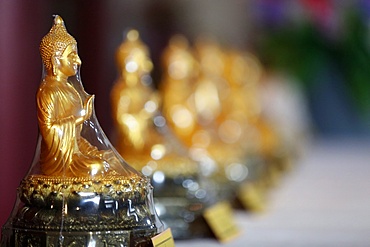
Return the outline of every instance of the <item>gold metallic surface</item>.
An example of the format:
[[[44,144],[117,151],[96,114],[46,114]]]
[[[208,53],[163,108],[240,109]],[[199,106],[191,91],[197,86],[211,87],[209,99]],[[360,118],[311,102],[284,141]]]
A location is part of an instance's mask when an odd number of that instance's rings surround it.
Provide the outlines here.
[[[119,76],[111,92],[112,110],[118,134],[117,142],[117,149],[122,156],[126,160],[137,169],[143,171],[145,175],[150,175],[150,171],[160,170],[173,177],[180,173],[184,175],[197,172],[197,165],[186,156],[182,157],[173,151],[176,147],[169,145],[167,138],[171,138],[164,133],[161,133],[161,128],[165,133],[166,121],[160,114],[158,109],[160,104],[159,96],[153,87],[150,74],[152,66],[148,48],[142,42],[136,30],[132,30],[127,33],[126,38],[118,48],[116,56],[117,65],[119,70]]]
[[[18,189],[17,199],[11,215],[2,230],[2,247],[27,246],[152,246],[150,238],[163,230],[163,226],[154,209],[152,187],[149,180],[126,163],[113,147],[101,128],[94,112],[94,96],[86,93],[83,88],[79,72],[81,61],[77,52],[77,42],[66,30],[62,17],[55,16],[53,26],[48,34],[41,40],[40,51],[44,66],[43,78],[36,95],[38,124],[40,133],[34,159],[28,173],[22,181]]]
[[[261,109],[260,88],[262,67],[257,58],[251,54],[245,51],[222,47],[216,41],[209,39],[199,39],[192,48],[183,37],[174,37],[165,51],[163,58],[164,74],[160,90],[163,102],[163,113],[177,137],[189,148],[192,157],[209,157],[214,160],[217,167],[212,178],[219,184],[221,197],[230,200],[237,196],[249,208],[257,209],[263,205],[263,190],[245,190],[238,195],[234,194],[238,187],[246,185],[267,188],[276,180],[279,163],[276,153],[280,145],[277,133],[269,123],[265,120]]]
[[[154,187],[155,203],[159,215],[165,224],[170,228],[175,239],[191,238],[208,236],[210,232],[202,216],[203,210],[214,201],[214,186],[199,173],[199,164],[190,158],[187,151],[170,130],[160,110],[160,98],[152,83],[150,74],[152,69],[152,64],[148,48],[142,42],[136,30],[131,30],[118,49],[116,58],[119,71],[119,76],[111,92],[112,111],[117,133],[117,149],[125,160],[145,175],[151,178]],[[173,72],[179,77],[187,68],[181,71],[176,67]]]
[[[53,177],[42,175],[31,175],[23,179],[18,189],[19,196],[26,204],[42,206],[49,203],[61,205],[65,197],[72,197],[81,192],[86,193],[107,194],[111,199],[118,200],[125,198],[135,198],[140,201],[144,201],[148,192],[147,189],[148,180],[141,176],[123,177],[125,176],[115,175],[92,179],[85,177]]]
[[[114,171],[119,173],[123,172],[120,162],[112,151],[99,150],[80,135],[83,122],[91,117],[93,110],[93,102],[94,96],[89,96],[83,100],[80,94],[68,80],[68,77],[76,75],[81,62],[77,52],[77,44],[73,37],[66,32],[63,20],[58,15],[54,21],[54,25],[49,32],[42,40],[40,47],[41,54],[46,71],[46,75],[41,84],[37,93],[37,112],[40,131],[42,138],[40,160],[42,173],[46,175],[59,176],[99,176]]]
[[[52,61],[54,56],[61,55],[67,47],[69,45],[77,45],[76,41],[67,31],[64,25],[64,21],[60,16],[56,16],[55,21],[54,19],[54,24],[48,34],[44,36],[41,42],[40,47],[40,54],[42,58],[45,68],[48,70],[52,69],[53,66]]]
[[[195,44],[194,48],[190,47],[184,38],[174,37],[163,56],[165,74],[160,88],[163,101],[163,112],[169,124],[179,138],[190,148],[203,148],[221,165],[229,164],[230,156],[240,160],[244,158],[246,154],[255,153],[262,155],[269,155],[278,148],[278,137],[271,126],[264,119],[261,112],[260,85],[262,67],[257,58],[248,52],[234,49],[227,49],[221,46],[215,41],[211,39],[199,39]]]
[[[215,159],[219,165],[224,166],[228,164],[230,159],[235,161],[245,154],[239,144],[242,142],[243,129],[245,124],[240,121],[246,121],[244,114],[245,107],[240,104],[243,102],[236,102],[237,98],[231,93],[234,91],[229,83],[224,76],[225,66],[226,66],[225,53],[217,43],[206,40],[199,41],[193,50],[183,38],[175,37],[173,38],[163,56],[165,71],[164,77],[160,88],[163,101],[163,112],[169,124],[179,138],[191,149],[203,149]]]
[[[78,231],[88,230],[93,231],[115,229],[126,230],[144,226],[142,220],[137,220],[138,218],[145,219],[152,214],[149,210],[146,204],[146,197],[149,191],[147,186],[149,182],[147,179],[136,177],[137,178],[124,179],[121,177],[111,177],[93,181],[81,178],[74,179],[68,178],[51,178],[43,176],[30,176],[23,180],[19,188],[20,199],[25,202],[26,206],[22,208],[21,216],[15,224],[19,227],[33,229],[56,230],[60,229],[61,222],[65,230]],[[135,213],[135,217],[127,213],[128,208]],[[98,200],[97,204],[90,202]]]
[[[200,128],[197,122],[197,116],[195,110],[195,105],[193,101],[194,84],[198,74],[199,65],[191,52],[187,39],[182,36],[174,36],[171,40],[163,55],[163,64],[164,70],[162,82],[160,86],[160,90],[162,101],[162,111],[167,120],[169,125],[177,136],[183,141],[186,146],[190,147],[192,144],[192,137]]]
[[[118,127],[119,137],[118,150],[126,160],[126,156],[134,153],[138,154],[142,152],[150,152],[151,145],[147,143],[158,137],[149,125],[154,114],[158,108],[159,100],[156,94],[144,84],[151,83],[151,79],[148,74],[151,70],[151,63],[148,54],[147,47],[140,41],[138,36],[129,38],[131,33],[137,31],[131,31],[127,36],[126,42],[122,43],[117,52],[117,63],[119,70],[120,76],[111,93],[112,103],[112,111],[115,122]]]

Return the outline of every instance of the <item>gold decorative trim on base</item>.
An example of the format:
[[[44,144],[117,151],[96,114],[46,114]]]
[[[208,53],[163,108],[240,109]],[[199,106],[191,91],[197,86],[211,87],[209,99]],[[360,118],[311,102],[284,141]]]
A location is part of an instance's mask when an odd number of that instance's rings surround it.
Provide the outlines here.
[[[63,200],[74,200],[80,197],[85,197],[103,194],[115,200],[128,198],[139,201],[144,201],[148,192],[148,187],[150,188],[149,180],[147,178],[140,176],[133,176],[129,177],[117,175],[113,175],[95,178],[87,177],[58,177],[39,175],[32,175],[23,179],[18,189],[19,196],[24,203],[36,206],[40,206],[51,205],[56,206],[61,205]]]
[[[57,231],[61,229],[61,224],[63,224],[62,229],[66,231],[97,231],[122,229],[120,230],[155,228],[155,216],[150,207],[150,203],[148,198],[151,194],[151,186],[147,178],[139,176],[135,176],[127,177],[115,175],[96,178],[80,177],[54,177],[39,175],[32,175],[23,179],[19,188],[20,197],[25,205],[18,211],[16,216],[11,224],[16,228],[50,231]]]

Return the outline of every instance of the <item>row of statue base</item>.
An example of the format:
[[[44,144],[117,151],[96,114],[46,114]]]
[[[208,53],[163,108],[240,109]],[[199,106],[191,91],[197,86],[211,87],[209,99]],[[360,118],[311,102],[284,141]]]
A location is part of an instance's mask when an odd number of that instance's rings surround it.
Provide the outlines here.
[[[79,73],[81,61],[78,55],[76,40],[67,32],[61,17],[55,15],[54,24],[50,31],[41,41],[40,52],[44,65],[44,75],[37,94],[37,111],[40,134],[34,160],[27,174],[19,186],[17,199],[12,213],[3,229],[1,246],[128,246],[153,246],[151,239],[169,227],[175,239],[181,239],[219,235],[207,215],[217,219],[220,214],[208,212],[217,204],[227,202],[234,205],[237,201],[249,210],[261,210],[264,205],[265,193],[291,164],[292,154],[290,148],[262,116],[258,94],[261,67],[254,57],[242,52],[226,52],[214,43],[200,43],[194,55],[184,37],[174,37],[164,55],[165,72],[160,92],[154,89],[150,75],[153,66],[147,46],[142,42],[136,30],[128,31],[126,38],[117,51],[118,79],[112,91],[112,110],[117,132],[116,141],[113,146],[100,127],[94,112],[94,97],[84,91]]]

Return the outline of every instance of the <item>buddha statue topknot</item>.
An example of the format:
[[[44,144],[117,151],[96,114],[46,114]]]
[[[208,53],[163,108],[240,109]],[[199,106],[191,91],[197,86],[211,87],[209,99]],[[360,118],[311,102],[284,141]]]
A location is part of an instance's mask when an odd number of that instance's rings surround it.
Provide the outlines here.
[[[94,95],[86,94],[80,80],[79,70],[81,63],[77,50],[77,42],[66,30],[63,19],[59,16],[54,16],[54,24],[48,34],[41,41],[40,52],[44,67],[44,74],[36,96],[39,137],[34,159],[30,169],[18,188],[18,196],[12,214],[3,228],[2,247],[9,246],[89,246],[93,243],[97,246],[151,246],[151,238],[161,231],[163,227],[155,212],[152,200],[152,187],[148,179],[127,164],[112,146],[100,126],[94,112]]]

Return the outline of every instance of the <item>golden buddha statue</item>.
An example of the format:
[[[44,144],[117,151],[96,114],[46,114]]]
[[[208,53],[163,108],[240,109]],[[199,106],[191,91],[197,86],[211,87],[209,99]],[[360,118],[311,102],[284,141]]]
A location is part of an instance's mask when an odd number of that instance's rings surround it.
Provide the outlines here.
[[[195,132],[199,130],[195,113],[193,99],[193,87],[199,71],[199,65],[191,53],[188,40],[183,35],[177,35],[172,37],[162,56],[162,64],[164,71],[162,81],[160,85],[160,93],[162,101],[162,110],[170,126],[176,135],[184,142],[186,146],[191,146],[193,142],[191,138]]]
[[[37,95],[37,108],[39,127],[42,138],[40,160],[42,174],[53,176],[93,176],[104,175],[107,173],[120,173],[124,172],[120,162],[115,155],[112,150],[100,150],[95,146],[91,145],[81,134],[83,123],[91,117],[93,110],[93,103],[94,95],[82,95],[68,80],[68,78],[77,74],[81,61],[77,53],[77,42],[71,35],[67,33],[62,20],[60,17],[56,17],[55,24],[50,31],[41,41],[40,50],[41,55],[44,65],[46,74],[39,88]]]
[[[120,73],[118,80],[111,92],[112,108],[115,123],[119,126],[118,131],[120,137],[124,135],[126,139],[118,138],[117,150],[127,159],[127,155],[131,155],[135,156],[136,153],[140,153],[148,148],[148,142],[153,142],[153,135],[156,135],[148,125],[156,111],[159,103],[156,94],[145,84],[151,84],[149,73],[152,69],[152,64],[148,56],[148,52],[147,48],[139,39],[137,30],[131,30],[127,35],[127,42],[122,43],[116,54],[117,63]]]
[[[189,152],[194,159],[205,158],[213,160],[217,167],[213,169],[212,179],[219,184],[217,193],[221,199],[234,200],[243,184],[257,183],[265,169],[261,155],[262,149],[273,146],[273,138],[261,129],[264,125],[258,123],[261,111],[259,99],[258,84],[261,72],[260,64],[252,55],[240,51],[222,48],[215,40],[201,39],[195,43],[195,49],[191,48],[185,38],[173,37],[163,57],[165,71],[160,89],[163,102],[163,111],[169,125],[178,138],[189,148]],[[254,191],[249,195],[243,197],[243,204],[249,208],[258,210],[264,206],[260,191]]]
[[[116,58],[119,71],[119,76],[111,92],[112,106],[113,117],[117,127],[118,136],[117,141],[117,148],[120,154],[131,164],[138,170],[146,169],[149,161],[157,163],[159,169],[163,169],[168,175],[179,173],[180,170],[182,174],[197,172],[197,168],[196,164],[188,159],[181,160],[182,156],[176,153],[174,145],[169,145],[170,133],[165,131],[166,121],[162,116],[158,108],[160,104],[159,96],[153,87],[150,74],[152,67],[148,49],[140,40],[139,33],[135,30],[131,30],[127,33],[126,40],[118,47]]]
[[[17,200],[11,216],[3,228],[2,246],[107,246],[152,246],[150,238],[164,229],[156,214],[152,202],[152,187],[148,179],[124,162],[103,132],[95,116],[93,102],[94,96],[86,93],[80,80],[79,69],[81,62],[77,52],[77,42],[67,31],[61,16],[55,16],[53,25],[50,31],[41,41],[40,52],[44,67],[43,78],[37,93],[37,114],[40,134],[34,160],[28,173],[19,186]]]
[[[232,88],[224,74],[225,69],[227,65],[225,60],[226,54],[225,49],[214,40],[208,39],[198,39],[195,45],[195,49],[196,55],[201,65],[201,71],[200,76],[196,82],[195,93],[195,105],[205,105],[201,108],[197,106],[198,122],[207,130],[212,134],[213,139],[207,149],[213,157],[217,160],[219,164],[225,167],[231,164],[230,157],[233,157],[233,162],[237,161],[245,153],[240,148],[240,142],[242,134],[242,125],[234,118],[242,114],[234,114],[243,111],[239,105],[231,104],[231,101],[235,99],[232,95]],[[208,121],[204,121],[205,116],[212,116]],[[204,100],[204,98],[209,100]]]
[[[201,224],[200,220],[203,210],[214,199],[209,196],[205,181],[198,175],[198,164],[189,157],[186,150],[168,130],[167,124],[159,109],[160,101],[158,94],[154,89],[150,75],[152,68],[148,47],[141,41],[138,31],[130,30],[117,50],[116,57],[119,75],[111,91],[112,109],[117,135],[117,149],[125,160],[138,170],[152,179],[156,201],[156,206],[162,221],[171,228],[174,238],[181,238],[200,237],[206,229],[209,235],[207,227]],[[193,188],[188,187],[192,184]]]
[[[223,145],[218,130],[219,126],[223,120],[220,117],[223,110],[223,103],[225,96],[229,91],[229,86],[223,77],[222,73],[224,65],[223,62],[223,53],[217,45],[208,41],[197,42],[195,53],[190,47],[184,38],[174,37],[171,41],[169,46],[163,56],[164,60],[164,66],[166,69],[160,89],[162,93],[164,113],[175,133],[189,147],[203,148],[209,151],[214,147],[218,145]]]
[[[260,146],[260,142],[257,131],[254,125],[258,118],[261,112],[260,99],[258,88],[258,84],[261,72],[261,67],[256,58],[251,54],[242,51],[228,48],[230,49],[225,49],[224,60],[224,69],[222,74],[229,88],[222,98],[222,109],[219,118],[219,128],[218,132],[221,139],[230,144],[239,147],[243,153],[247,153],[254,152]]]
[[[283,145],[278,134],[272,125],[263,114],[261,102],[261,81],[263,70],[258,58],[248,52],[229,49],[227,52],[224,75],[230,86],[230,91],[228,97],[226,97],[223,104],[224,105],[222,117],[232,119],[239,123],[239,126],[243,126],[243,135],[240,144],[249,157],[253,157],[258,158],[259,162],[249,171],[253,173],[252,180],[247,181],[249,184],[255,186],[254,189],[259,191],[258,193],[260,198],[253,198],[260,202],[258,206],[255,201],[251,201],[251,206],[258,210],[264,207],[263,202],[264,192],[268,187],[277,182],[279,172],[282,168],[281,152]]]

